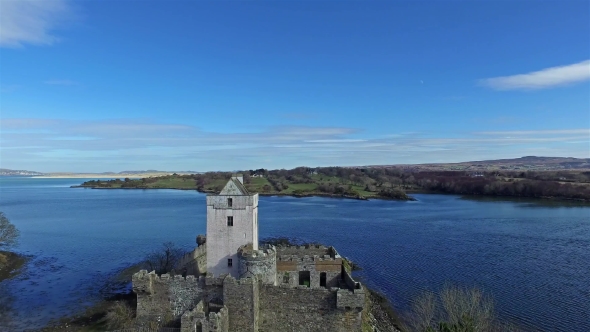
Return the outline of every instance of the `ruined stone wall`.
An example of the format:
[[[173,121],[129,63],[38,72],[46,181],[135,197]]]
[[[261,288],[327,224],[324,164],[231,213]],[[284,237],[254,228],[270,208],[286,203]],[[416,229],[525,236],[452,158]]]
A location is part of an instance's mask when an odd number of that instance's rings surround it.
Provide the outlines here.
[[[149,273],[144,269],[132,276],[133,291],[137,294],[137,317],[142,317],[146,319],[153,319],[159,316],[163,319],[178,319],[187,310],[193,309],[203,295],[202,289],[198,283],[204,284],[204,278],[196,278],[192,276],[183,277],[179,275],[173,276],[166,274],[159,276],[153,272]]]
[[[229,316],[227,307],[223,307],[217,312],[207,312],[202,301],[193,310],[185,312],[182,316],[181,325],[181,332],[194,332],[198,330],[197,327],[200,327],[203,332],[229,332]]]
[[[223,292],[224,304],[228,309],[230,318],[229,325],[229,331],[238,331],[242,332],[253,331],[251,332],[259,331],[258,326],[258,320],[260,300],[259,295],[259,283],[256,278],[252,278],[237,280],[230,276],[223,281]]]
[[[179,275],[173,276],[166,274],[159,276],[152,272],[148,273],[145,269],[132,276],[133,291],[137,294],[137,316],[139,321],[147,322],[160,319],[160,321],[177,320],[186,312],[194,309],[199,302],[204,303],[206,309],[214,305],[222,306],[223,302],[223,291],[222,280],[204,276],[196,277],[191,275],[184,277]]]
[[[352,307],[339,309],[337,305],[337,299],[338,290],[321,288],[315,289],[304,287],[292,288],[284,286],[276,287],[277,286],[260,285],[259,332],[290,331],[298,331],[338,332],[361,331],[362,320],[361,315],[361,310]]]
[[[208,271],[206,269],[207,263],[207,243],[197,247],[192,251],[186,254],[179,260],[177,272],[182,273],[186,275],[199,275],[204,274]]]
[[[316,288],[322,287],[320,282],[322,274],[325,274],[326,282],[325,288],[338,287],[341,278],[342,266],[342,259],[332,247],[328,248],[321,246],[314,246],[310,247],[287,247],[277,248],[277,260],[276,264],[277,268],[276,279],[277,285],[288,285],[292,287],[299,286],[299,271],[310,271],[310,288]],[[323,253],[321,256],[317,253]]]

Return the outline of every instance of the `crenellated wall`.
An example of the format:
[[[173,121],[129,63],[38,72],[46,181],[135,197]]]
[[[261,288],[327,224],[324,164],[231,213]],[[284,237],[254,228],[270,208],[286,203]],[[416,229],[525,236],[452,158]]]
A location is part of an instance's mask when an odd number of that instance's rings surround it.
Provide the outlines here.
[[[198,277],[190,276],[185,277],[164,275],[158,276],[153,272],[143,270],[133,275],[133,289],[138,295],[137,318],[145,321],[168,317],[181,320],[182,332],[195,331],[199,323],[203,331],[259,331],[263,332],[278,331],[361,331],[361,313],[365,304],[365,291],[361,284],[354,281],[348,273],[344,274],[343,288],[333,287],[329,288],[285,285],[277,286],[266,284],[257,275],[252,278],[236,279],[229,275],[214,276],[210,274]],[[354,288],[348,289],[347,284],[351,284]]]
[[[137,317],[143,317],[147,319],[159,316],[174,320],[179,318],[186,310],[191,310],[202,297],[202,288],[199,284],[204,285],[205,277],[197,278],[194,276],[183,277],[179,275],[172,276],[167,274],[159,276],[153,271],[149,273],[144,269],[132,276],[133,291],[137,294]]]
[[[299,271],[309,271],[310,275],[310,288],[326,287],[325,288],[337,287],[340,281],[342,270],[342,258],[333,247],[315,246],[289,246],[287,247],[277,247],[276,278],[277,285],[287,285],[295,287],[300,285]],[[325,275],[325,286],[321,286],[322,275]]]
[[[196,277],[191,275],[184,277],[177,275],[172,276],[167,274],[159,276],[153,271],[149,273],[144,269],[139,272],[134,274],[132,278],[133,291],[137,294],[137,317],[141,320],[145,321],[158,320],[177,320],[187,311],[193,310],[199,301],[203,301],[208,307],[210,303],[223,303],[223,294],[222,281],[210,276],[207,277],[203,276]]]

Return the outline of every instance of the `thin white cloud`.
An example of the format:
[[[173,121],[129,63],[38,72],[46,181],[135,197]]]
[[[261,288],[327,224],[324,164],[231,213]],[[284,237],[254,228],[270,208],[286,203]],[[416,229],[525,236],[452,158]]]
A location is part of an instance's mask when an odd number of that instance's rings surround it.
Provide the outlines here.
[[[1,0],[0,7],[0,47],[21,47],[25,44],[42,45],[51,45],[60,39],[54,35],[54,29],[68,17],[72,14],[68,3],[64,0]]]
[[[319,139],[317,140],[307,140],[304,142],[311,143],[343,143],[360,142],[364,142],[367,140],[361,139]]]
[[[546,89],[590,80],[590,60],[586,60],[578,63],[562,66],[548,68],[541,70],[524,74],[509,76],[491,78],[480,80],[480,84],[498,90],[523,90]]]
[[[588,157],[587,144],[574,144],[570,143],[588,141],[590,129],[568,129],[476,132],[464,135],[408,134],[400,133],[378,138],[353,128],[289,126],[271,127],[256,132],[236,133],[208,132],[188,124],[168,124],[151,122],[145,119],[127,119],[92,121],[77,121],[53,119],[1,119],[0,124],[0,151],[3,167],[44,171],[102,171],[123,168],[131,169],[214,170],[269,168],[290,168],[304,164],[310,166],[422,163],[440,161],[454,162],[459,161],[518,157],[526,155],[538,155],[543,151],[543,156],[567,156]]]
[[[575,129],[555,130],[547,130],[525,131],[496,131],[480,132],[477,134],[488,135],[503,135],[501,136],[508,135],[518,136],[525,135],[561,135],[565,134],[568,135],[583,134],[590,135],[590,128],[583,128],[579,129]]]
[[[45,84],[52,85],[56,85],[69,86],[78,85],[78,82],[70,80],[66,80],[62,79],[63,80],[49,80],[44,82]]]

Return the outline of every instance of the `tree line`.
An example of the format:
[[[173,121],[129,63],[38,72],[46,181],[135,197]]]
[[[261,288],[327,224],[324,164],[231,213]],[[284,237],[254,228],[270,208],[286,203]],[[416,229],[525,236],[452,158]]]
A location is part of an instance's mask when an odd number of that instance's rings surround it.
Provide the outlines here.
[[[549,197],[590,201],[590,171],[504,171],[500,170],[479,172],[455,171],[418,171],[395,167],[370,168],[326,167],[317,168],[300,167],[289,170],[284,169],[274,170],[260,169],[243,171],[243,176],[246,186],[252,183],[254,177],[264,177],[269,183],[257,189],[262,193],[281,193],[295,184],[315,184],[313,193],[349,196],[361,196],[361,191],[385,198],[407,199],[406,191],[423,191],[455,194],[524,197]],[[134,180],[128,179],[118,179],[106,181],[93,180],[86,182],[82,185],[94,187],[109,187],[115,185],[122,188],[147,188],[149,184],[176,178],[180,178],[191,182],[198,191],[220,191],[228,178],[233,174],[229,172],[208,172],[202,174],[172,175]],[[293,194],[311,194],[303,190],[291,190]]]

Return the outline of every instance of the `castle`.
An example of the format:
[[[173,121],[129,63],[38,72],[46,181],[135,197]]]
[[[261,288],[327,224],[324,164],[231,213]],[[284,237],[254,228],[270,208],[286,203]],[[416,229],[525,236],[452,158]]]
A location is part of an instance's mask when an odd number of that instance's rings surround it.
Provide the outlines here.
[[[198,237],[196,248],[182,258],[179,265],[183,275],[164,274],[159,276],[152,272],[143,270],[133,275],[133,290],[137,295],[137,320],[145,322],[152,321],[180,321],[181,332],[236,331],[268,332],[279,331],[361,331],[366,289],[352,278],[343,259],[333,247],[315,246],[258,246],[258,194],[251,194],[246,190],[241,175],[233,175],[218,195],[207,195],[207,235]]]

